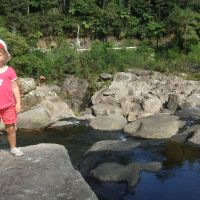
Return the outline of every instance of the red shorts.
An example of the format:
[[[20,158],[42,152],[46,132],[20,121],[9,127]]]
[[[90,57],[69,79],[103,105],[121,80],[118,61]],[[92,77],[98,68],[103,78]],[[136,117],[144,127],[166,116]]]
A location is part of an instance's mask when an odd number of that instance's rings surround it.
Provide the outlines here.
[[[11,124],[15,124],[16,123],[16,119],[17,117],[15,105],[12,105],[3,109],[0,109],[0,120],[2,119],[4,124],[7,125]]]

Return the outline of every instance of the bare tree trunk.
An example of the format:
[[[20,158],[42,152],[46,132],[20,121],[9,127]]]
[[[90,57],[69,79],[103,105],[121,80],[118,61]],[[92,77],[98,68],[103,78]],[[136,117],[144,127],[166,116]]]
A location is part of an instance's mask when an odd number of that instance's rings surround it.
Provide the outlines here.
[[[105,1],[107,0],[103,0],[103,11],[105,8],[105,4],[106,2]]]
[[[30,12],[29,1],[29,0],[28,1],[27,10],[27,14],[31,13]]]
[[[149,14],[151,11],[151,0],[149,0],[148,5],[149,3]]]
[[[159,37],[157,35],[156,40],[156,46],[158,50],[159,44]]]
[[[61,5],[62,12],[64,13],[66,10],[67,5],[66,4],[66,0],[59,0],[59,1]]]

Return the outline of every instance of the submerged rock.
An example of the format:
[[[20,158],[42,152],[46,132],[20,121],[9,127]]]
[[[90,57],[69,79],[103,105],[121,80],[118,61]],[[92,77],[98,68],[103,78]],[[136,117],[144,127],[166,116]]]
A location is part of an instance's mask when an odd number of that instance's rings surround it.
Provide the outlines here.
[[[100,165],[95,169],[91,171],[92,175],[97,179],[101,181],[110,181],[114,182],[127,181],[129,186],[133,186],[137,183],[139,179],[139,175],[142,170],[149,171],[158,171],[160,170],[162,166],[161,163],[157,162],[153,162],[151,163],[142,164],[136,163],[132,163],[127,165],[123,165],[116,163],[104,163]]]
[[[104,141],[100,141],[95,143],[87,152],[87,153],[91,152],[108,151],[130,151],[134,148],[140,145],[140,143],[133,141],[129,140],[131,141],[127,141],[111,140],[108,140]]]
[[[0,195],[0,199],[11,200],[19,200],[26,199],[33,200],[37,199],[44,200],[68,199],[81,200],[97,200],[97,198],[90,188],[84,180],[79,172],[74,169],[72,165],[66,149],[63,146],[55,144],[40,144],[22,148],[25,154],[24,156],[20,157],[14,157],[9,153],[5,151],[0,151],[0,159],[1,163],[0,168],[0,186],[1,190]]]
[[[132,157],[135,147],[136,149],[140,144],[141,143],[132,140],[128,141],[112,140],[104,140],[106,141],[101,141],[94,143],[85,154],[84,158],[82,162],[79,166],[79,170],[80,170],[82,174],[87,174],[93,169],[101,163],[108,159],[109,161],[113,161],[128,160]]]
[[[70,121],[59,121],[54,124],[52,124],[49,128],[48,126],[49,129],[62,130],[68,127],[72,127],[75,126],[75,123],[74,123]]]

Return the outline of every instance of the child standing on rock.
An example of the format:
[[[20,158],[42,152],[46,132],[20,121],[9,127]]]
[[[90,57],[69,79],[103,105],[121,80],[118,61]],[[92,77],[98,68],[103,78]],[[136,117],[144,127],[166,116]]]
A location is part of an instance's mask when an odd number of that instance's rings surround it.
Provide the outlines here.
[[[17,115],[21,110],[21,100],[20,91],[17,82],[17,77],[15,72],[13,68],[6,65],[6,64],[10,59],[10,55],[7,49],[7,45],[4,41],[0,39],[0,120],[2,120],[5,125],[5,129],[7,133],[8,141],[10,145],[11,151],[10,149],[11,154],[15,155],[16,156],[20,156],[24,155],[22,151],[18,148],[16,146],[16,121]]]

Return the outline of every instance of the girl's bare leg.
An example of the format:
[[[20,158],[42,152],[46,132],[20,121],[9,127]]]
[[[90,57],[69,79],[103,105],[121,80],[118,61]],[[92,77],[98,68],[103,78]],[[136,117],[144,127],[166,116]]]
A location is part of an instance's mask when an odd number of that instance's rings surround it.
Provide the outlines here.
[[[15,128],[15,124],[11,124],[9,125],[5,125],[5,129],[7,133],[8,143],[9,141],[10,147],[11,149],[16,147],[16,135]]]

